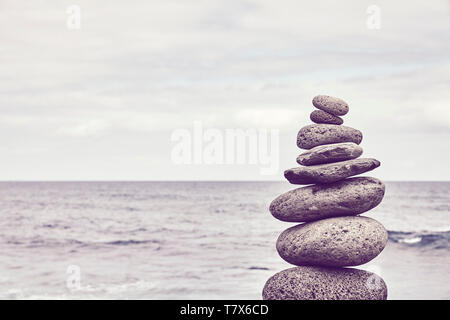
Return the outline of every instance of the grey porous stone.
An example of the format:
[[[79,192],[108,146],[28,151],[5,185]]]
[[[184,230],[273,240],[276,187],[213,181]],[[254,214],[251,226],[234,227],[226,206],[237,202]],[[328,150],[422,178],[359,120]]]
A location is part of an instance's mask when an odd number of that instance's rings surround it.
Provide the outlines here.
[[[352,142],[358,144],[360,144],[362,140],[362,133],[358,130],[347,126],[330,124],[314,124],[303,127],[299,130],[297,137],[297,147],[304,149],[310,149],[317,146],[321,145],[337,143],[348,142]]]
[[[385,191],[385,186],[380,180],[370,177],[355,177],[328,184],[314,185],[298,188],[287,192],[274,199],[270,205],[270,211],[274,217],[280,220],[290,222],[304,222],[339,216],[348,216],[360,214],[369,210],[375,207],[382,201]]]
[[[380,162],[378,160],[370,158],[360,158],[356,159],[338,162],[305,167],[299,167],[286,170],[284,173],[285,178],[292,184],[303,184],[326,183],[330,183],[345,179],[345,178],[363,173],[374,169],[380,166]]]
[[[335,162],[353,159],[357,158],[363,153],[363,149],[358,145],[349,141],[348,143],[340,143],[324,145],[315,147],[301,154],[297,158],[297,162],[301,165],[307,166]]]
[[[341,99],[334,97],[333,97],[326,95],[319,95],[315,97],[314,97],[312,101],[313,105],[317,108],[324,111],[336,116],[341,116],[347,114],[349,110],[349,107],[347,103]]]
[[[333,124],[340,125],[344,123],[343,119],[339,117],[322,110],[314,110],[310,115],[310,120],[314,122],[320,124]]]
[[[387,300],[387,287],[382,278],[373,273],[362,270],[349,268],[308,267],[304,266],[287,269],[277,273],[267,280],[262,293],[263,300]]]
[[[334,267],[355,266],[363,264],[368,262],[377,256],[384,248],[388,239],[388,233],[381,223],[371,218],[358,216],[350,216],[325,219],[297,225],[282,232],[278,238],[276,246],[279,255],[286,261],[295,265],[324,266]]]

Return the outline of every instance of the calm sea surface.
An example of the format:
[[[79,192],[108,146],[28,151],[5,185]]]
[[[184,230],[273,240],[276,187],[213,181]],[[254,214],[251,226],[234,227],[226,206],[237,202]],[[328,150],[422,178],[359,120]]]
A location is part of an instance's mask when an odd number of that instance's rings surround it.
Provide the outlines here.
[[[66,299],[260,299],[265,281],[273,274],[291,266],[278,257],[275,247],[275,242],[280,232],[293,224],[274,220],[268,210],[269,203],[278,195],[293,188],[286,182],[0,182],[0,299],[27,299],[31,298]],[[382,276],[388,286],[390,299],[450,299],[450,182],[387,182],[384,201],[366,215],[381,221],[389,231],[390,242],[380,256],[359,268],[371,270]]]

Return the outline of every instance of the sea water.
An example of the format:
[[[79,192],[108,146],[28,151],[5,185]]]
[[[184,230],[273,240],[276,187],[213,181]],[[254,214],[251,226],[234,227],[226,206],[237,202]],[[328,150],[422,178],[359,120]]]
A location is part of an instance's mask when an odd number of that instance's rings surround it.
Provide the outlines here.
[[[265,281],[275,273],[291,266],[277,255],[275,244],[278,234],[294,224],[279,221],[273,218],[268,210],[269,203],[280,194],[294,188],[286,182],[0,182],[0,299],[260,299]],[[387,282],[389,299],[450,299],[449,273],[450,257],[450,182],[386,182],[386,196],[379,206],[365,214],[380,221],[390,233],[387,247],[377,258],[359,268],[374,271]]]

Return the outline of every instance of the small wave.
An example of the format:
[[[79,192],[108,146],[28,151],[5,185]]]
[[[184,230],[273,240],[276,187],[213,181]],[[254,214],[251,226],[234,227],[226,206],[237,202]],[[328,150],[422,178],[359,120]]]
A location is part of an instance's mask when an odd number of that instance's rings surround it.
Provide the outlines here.
[[[150,243],[160,243],[160,241],[158,240],[118,240],[116,241],[106,242],[106,244],[111,245],[127,246],[128,245],[136,245]]]
[[[103,196],[114,198],[124,198],[126,199],[134,196],[134,194],[128,193],[109,193],[111,194],[106,193],[104,194],[100,194]]]
[[[389,231],[389,240],[396,243],[400,243],[405,245],[421,247],[430,247],[434,249],[450,249],[450,231],[440,232],[409,232]]]
[[[66,230],[71,228],[70,227],[65,225],[53,224],[49,223],[47,224],[43,224],[42,226],[43,228],[56,229],[58,228]]]
[[[75,290],[74,293],[81,292],[92,292],[90,293],[97,292],[105,292],[111,294],[115,294],[119,293],[128,292],[131,290],[135,291],[136,290],[150,290],[156,287],[158,283],[148,281],[140,280],[135,281],[127,283],[109,284],[105,284],[89,285],[83,286],[79,289]]]
[[[138,211],[142,211],[138,208],[132,207],[124,207],[124,210],[127,211],[131,212]]]
[[[54,247],[60,246],[62,245],[66,246],[67,245],[85,245],[85,242],[73,239],[65,239],[61,240],[55,239],[49,239],[37,238],[35,239],[24,239],[23,238],[21,242],[14,243],[17,245],[24,245],[28,248]],[[12,240],[8,242],[12,244]]]
[[[249,270],[269,270],[269,268],[263,267],[252,266],[247,269]]]
[[[159,201],[168,200],[184,200],[189,199],[189,197],[179,194],[174,193],[160,194],[155,194],[137,195],[133,193],[110,193],[112,194],[105,193],[107,194],[102,194],[102,196],[110,198],[123,199],[129,200],[130,199],[137,201],[154,200],[161,200]]]
[[[423,237],[413,237],[415,238],[411,238],[399,239],[398,242],[400,242],[410,244],[418,243],[421,242],[422,238]]]
[[[63,239],[43,238],[13,239],[7,239],[5,242],[6,244],[18,246],[24,246],[28,248],[42,248],[63,247],[74,246],[86,248],[87,247],[95,248],[99,248],[105,246],[130,246],[134,245],[155,244],[161,244],[161,240],[157,239],[140,240],[130,239],[122,240],[100,241],[82,241],[74,239]]]

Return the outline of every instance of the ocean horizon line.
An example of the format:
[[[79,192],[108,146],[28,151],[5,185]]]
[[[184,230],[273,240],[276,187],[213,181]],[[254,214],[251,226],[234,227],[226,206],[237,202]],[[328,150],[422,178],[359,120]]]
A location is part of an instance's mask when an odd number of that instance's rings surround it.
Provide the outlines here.
[[[115,183],[120,182],[129,182],[133,183],[138,182],[166,182],[164,183],[171,182],[207,182],[214,182],[218,183],[222,182],[227,183],[233,182],[237,183],[241,182],[244,183],[253,182],[251,183],[262,182],[260,183],[269,182],[283,182],[290,183],[285,180],[123,180],[119,179],[105,180],[100,179],[98,180],[72,180],[66,179],[68,180],[0,180],[0,183],[16,183],[39,182],[53,182],[51,183],[60,182],[66,183],[69,182],[80,182],[84,183],[93,182],[111,182]],[[450,182],[450,180],[383,180],[383,182],[411,182],[424,183],[435,182],[439,183],[446,182]]]

